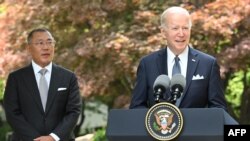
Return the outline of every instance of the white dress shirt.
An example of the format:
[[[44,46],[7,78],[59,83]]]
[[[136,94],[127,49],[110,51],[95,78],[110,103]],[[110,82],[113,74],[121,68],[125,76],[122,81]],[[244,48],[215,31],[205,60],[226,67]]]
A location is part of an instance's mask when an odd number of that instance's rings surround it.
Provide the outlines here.
[[[188,59],[188,55],[189,47],[187,46],[182,53],[178,55],[179,59],[180,59],[179,62],[181,70],[181,74],[186,78],[187,66]],[[168,71],[168,75],[171,80],[172,76],[172,69],[175,63],[175,60],[174,59],[176,55],[168,48],[167,49],[167,57]]]
[[[32,60],[32,65],[34,72],[38,88],[39,86],[39,81],[41,76],[42,75],[38,72],[43,68],[37,64]],[[45,73],[45,78],[47,82],[49,88],[50,84],[50,82],[52,70],[52,63],[53,62],[49,63],[50,64],[44,67],[45,68],[47,69],[46,75]],[[55,141],[59,141],[60,139],[56,134],[52,133],[50,133],[50,137],[51,135],[52,137]]]
[[[42,68],[42,67],[41,67],[32,60],[32,65],[34,72],[36,78],[37,86],[39,86],[39,82],[41,75],[39,72]],[[47,69],[46,75],[45,73],[45,78],[49,87],[50,83],[50,81],[52,69],[52,61],[50,64],[43,68],[45,68]]]

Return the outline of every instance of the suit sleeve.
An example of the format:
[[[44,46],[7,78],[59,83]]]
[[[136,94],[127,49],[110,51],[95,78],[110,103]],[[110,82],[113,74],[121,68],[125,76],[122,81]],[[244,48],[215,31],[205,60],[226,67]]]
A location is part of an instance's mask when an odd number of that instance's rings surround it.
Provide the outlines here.
[[[132,93],[132,98],[129,109],[138,108],[145,108],[149,107],[147,105],[147,84],[146,75],[145,64],[143,60],[141,60],[137,70],[137,76],[135,86]]]
[[[17,81],[15,75],[11,74],[10,74],[7,80],[7,81],[4,94],[4,105],[6,116],[6,118],[8,122],[17,135],[23,138],[23,140],[33,139],[38,136],[40,135],[36,129],[25,120],[25,118],[22,113],[20,105],[18,91],[17,92],[18,88]]]
[[[82,104],[80,96],[79,88],[76,76],[73,74],[72,73],[71,78],[69,84],[70,89],[68,99],[66,106],[65,117],[64,115],[63,119],[55,129],[53,132],[54,133],[62,140],[67,139],[67,137],[69,137],[71,132],[72,132],[77,122],[79,116],[81,112],[81,106]]]
[[[210,78],[209,84],[209,88],[208,103],[208,107],[213,107],[222,108],[227,111],[227,107],[226,102],[222,85],[222,83],[220,75],[219,67],[216,60],[214,60],[212,67]]]

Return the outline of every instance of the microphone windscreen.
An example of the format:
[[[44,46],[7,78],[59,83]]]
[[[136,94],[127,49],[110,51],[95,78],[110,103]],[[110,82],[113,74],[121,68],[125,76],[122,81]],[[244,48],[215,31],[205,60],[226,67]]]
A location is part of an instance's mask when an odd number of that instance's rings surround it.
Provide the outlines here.
[[[171,89],[174,85],[178,85],[182,86],[183,90],[184,89],[186,85],[186,81],[184,76],[180,74],[175,74],[172,78],[170,82],[170,85]]]
[[[163,74],[161,75],[159,75],[156,79],[154,83],[153,88],[155,90],[159,88],[166,90],[169,86],[170,84],[170,80],[168,76]]]

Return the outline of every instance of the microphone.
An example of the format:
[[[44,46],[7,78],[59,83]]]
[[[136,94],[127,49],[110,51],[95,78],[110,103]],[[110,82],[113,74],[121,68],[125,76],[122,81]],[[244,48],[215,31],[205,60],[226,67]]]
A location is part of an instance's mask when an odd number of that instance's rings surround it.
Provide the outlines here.
[[[169,103],[175,104],[177,99],[180,98],[181,94],[182,94],[184,89],[186,85],[186,81],[184,76],[180,74],[177,74],[173,76],[170,82],[170,88],[171,96],[169,101],[171,102]]]
[[[159,103],[160,102],[160,98],[164,97],[163,96],[163,93],[165,93],[167,89],[168,89],[170,84],[170,80],[168,76],[166,75],[162,75],[164,74],[160,75],[156,78],[156,79],[153,86],[155,99],[155,102]]]

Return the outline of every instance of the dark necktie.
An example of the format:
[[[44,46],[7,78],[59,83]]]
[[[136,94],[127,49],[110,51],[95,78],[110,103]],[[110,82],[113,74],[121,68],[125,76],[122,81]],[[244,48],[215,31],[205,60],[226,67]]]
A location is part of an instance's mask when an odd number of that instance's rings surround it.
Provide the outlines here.
[[[180,60],[178,56],[177,56],[173,59],[175,59],[175,63],[172,70],[172,76],[174,76],[176,74],[181,74],[181,70],[180,66],[179,61]],[[178,107],[179,107],[182,96],[180,96],[176,101],[175,105]]]
[[[174,58],[175,62],[175,63],[172,70],[172,76],[176,74],[181,74],[181,70],[180,66],[179,61],[180,60],[178,56],[177,56]]]
[[[39,72],[41,75],[39,82],[39,90],[42,103],[44,111],[45,111],[47,98],[48,94],[48,86],[47,82],[45,78],[45,75],[47,71],[47,69],[41,69]]]

